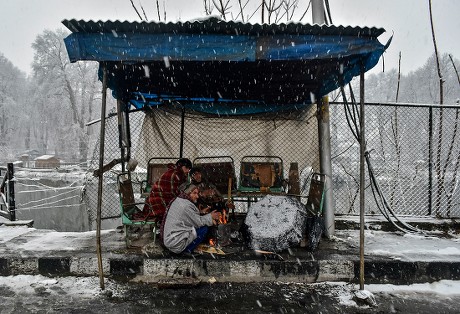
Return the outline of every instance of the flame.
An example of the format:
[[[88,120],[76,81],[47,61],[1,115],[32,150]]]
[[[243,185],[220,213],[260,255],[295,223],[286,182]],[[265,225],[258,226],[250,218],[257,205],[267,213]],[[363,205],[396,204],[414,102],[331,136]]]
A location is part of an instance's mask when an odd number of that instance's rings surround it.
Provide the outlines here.
[[[227,222],[227,211],[224,209],[222,212],[222,213],[219,220],[219,224],[227,224],[228,220]]]
[[[226,210],[224,209],[221,214],[219,219],[218,224],[227,224],[228,222],[228,214]],[[213,247],[217,247],[217,239],[214,238],[210,238],[209,241],[209,245]]]

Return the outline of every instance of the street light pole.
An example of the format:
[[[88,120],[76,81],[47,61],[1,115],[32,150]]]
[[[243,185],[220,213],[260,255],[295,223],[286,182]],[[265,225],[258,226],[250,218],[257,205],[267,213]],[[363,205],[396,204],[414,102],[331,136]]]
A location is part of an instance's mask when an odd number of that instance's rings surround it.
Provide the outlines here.
[[[335,223],[332,188],[332,170],[331,157],[330,134],[330,125],[329,104],[328,97],[326,96],[322,98],[317,95],[316,99],[317,105],[318,134],[320,161],[320,172],[326,175],[325,187],[325,195],[323,208],[325,229],[325,235],[329,238],[334,235],[335,229]],[[312,0],[312,19],[314,24],[322,25],[326,23],[323,0]]]

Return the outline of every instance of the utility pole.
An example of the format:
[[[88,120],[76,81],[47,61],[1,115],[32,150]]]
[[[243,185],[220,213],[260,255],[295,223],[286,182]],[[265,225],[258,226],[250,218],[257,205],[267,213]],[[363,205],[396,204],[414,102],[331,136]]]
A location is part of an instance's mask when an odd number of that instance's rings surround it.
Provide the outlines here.
[[[318,133],[320,161],[320,172],[326,175],[326,179],[324,187],[325,191],[324,206],[323,204],[325,235],[329,238],[334,235],[335,229],[335,218],[333,202],[332,185],[332,170],[331,157],[330,134],[330,127],[329,104],[328,97],[326,96],[321,98],[316,94],[318,127]],[[313,24],[321,25],[326,24],[323,0],[312,0],[312,16]]]

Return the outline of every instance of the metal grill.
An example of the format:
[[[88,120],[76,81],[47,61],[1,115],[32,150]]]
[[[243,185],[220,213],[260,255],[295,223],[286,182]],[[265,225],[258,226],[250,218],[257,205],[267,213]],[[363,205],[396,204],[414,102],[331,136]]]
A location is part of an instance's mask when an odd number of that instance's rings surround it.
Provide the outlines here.
[[[365,122],[367,147],[376,179],[390,207],[399,215],[450,217],[460,217],[460,194],[457,187],[460,156],[458,121],[458,109],[453,107],[425,106],[399,106],[383,105],[366,105],[366,117]],[[238,178],[240,163],[243,157],[249,155],[279,155],[284,162],[284,178],[288,178],[290,162],[299,163],[302,193],[308,193],[310,173],[319,171],[317,125],[314,106],[302,116],[260,120],[252,119],[210,118],[188,114],[185,119],[183,156],[192,159],[207,156],[231,156],[235,162],[235,171]],[[348,125],[343,105],[330,105],[334,208],[336,214],[359,215],[359,146]],[[167,112],[157,111],[147,116],[142,112],[130,113],[132,156],[140,162],[133,174],[134,190],[140,192],[140,181],[146,180],[146,163],[152,157],[179,157],[181,128],[181,117]],[[118,193],[116,187],[116,174],[120,169],[120,165],[105,173],[102,206],[102,218],[119,217]],[[95,221],[97,204],[97,178],[92,176],[92,171],[98,167],[99,157],[99,145],[97,141],[87,178],[86,197],[91,219]],[[117,117],[107,118],[104,163],[120,157]],[[380,214],[369,184],[369,177],[366,170],[366,214]]]

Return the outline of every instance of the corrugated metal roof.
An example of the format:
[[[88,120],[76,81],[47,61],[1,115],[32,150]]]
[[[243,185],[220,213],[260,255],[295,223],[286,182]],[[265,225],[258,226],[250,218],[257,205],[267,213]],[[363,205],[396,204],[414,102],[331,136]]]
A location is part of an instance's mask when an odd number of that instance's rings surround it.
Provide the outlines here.
[[[386,30],[381,28],[353,27],[302,24],[298,23],[261,25],[221,20],[212,16],[204,20],[174,23],[66,20],[62,22],[72,33],[64,40],[72,62],[83,60],[93,60],[105,63],[100,66],[108,71],[108,87],[113,90],[116,98],[140,107],[177,101],[197,112],[220,114],[224,109],[227,115],[257,114],[263,112],[273,113],[285,110],[294,110],[308,105],[313,101],[311,95],[322,97],[342,84],[346,84],[355,76],[374,67],[386,48],[376,38]]]
[[[178,34],[183,33],[192,34],[197,33],[201,34],[246,35],[260,36],[281,34],[286,35],[327,35],[377,37],[386,31],[382,28],[378,28],[325,25],[295,23],[281,24],[254,24],[231,21],[223,21],[215,17],[193,21],[171,23],[153,22],[104,21],[66,20],[61,21],[72,33],[144,33],[148,34],[169,33],[173,33]]]

